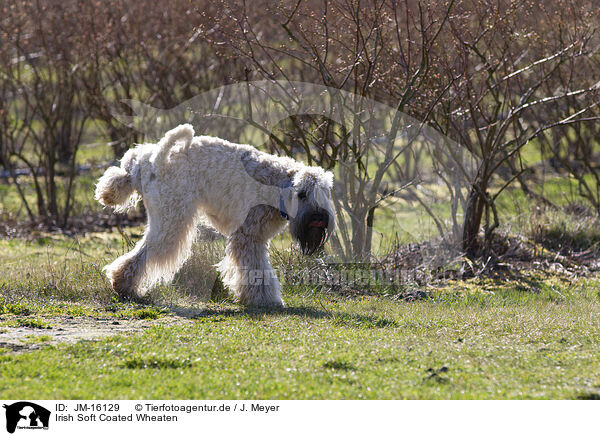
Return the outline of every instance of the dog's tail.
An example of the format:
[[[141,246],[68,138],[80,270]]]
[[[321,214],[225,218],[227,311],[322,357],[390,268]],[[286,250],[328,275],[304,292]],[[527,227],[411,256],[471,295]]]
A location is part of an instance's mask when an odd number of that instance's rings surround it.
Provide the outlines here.
[[[135,191],[140,189],[140,180],[139,167],[137,162],[138,147],[128,151],[121,161],[121,167],[110,166],[96,184],[95,199],[105,206],[110,206],[117,212],[124,212],[135,206],[140,199],[140,195]],[[194,135],[194,128],[189,124],[183,124],[169,131],[159,143],[154,160],[154,168],[159,174],[169,167],[164,162],[169,154],[169,150],[178,142],[183,143],[184,149],[188,148]]]
[[[183,150],[187,149],[190,145],[195,133],[191,124],[183,124],[167,132],[158,144],[158,150],[154,160],[155,164],[155,168],[159,171],[168,167],[163,163],[169,154],[170,149],[178,142],[183,143]]]
[[[105,206],[110,206],[117,212],[124,212],[135,205],[139,201],[139,197],[135,192],[130,174],[123,168],[112,166],[107,169],[96,185],[95,195],[95,199]]]

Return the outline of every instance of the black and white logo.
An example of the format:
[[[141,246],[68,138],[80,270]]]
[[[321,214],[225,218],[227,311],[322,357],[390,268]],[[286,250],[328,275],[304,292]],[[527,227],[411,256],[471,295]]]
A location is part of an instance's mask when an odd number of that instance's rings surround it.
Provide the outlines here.
[[[31,402],[22,401],[7,405],[2,406],[6,409],[6,429],[10,434],[14,433],[16,429],[48,429],[50,416],[51,412],[43,407]]]

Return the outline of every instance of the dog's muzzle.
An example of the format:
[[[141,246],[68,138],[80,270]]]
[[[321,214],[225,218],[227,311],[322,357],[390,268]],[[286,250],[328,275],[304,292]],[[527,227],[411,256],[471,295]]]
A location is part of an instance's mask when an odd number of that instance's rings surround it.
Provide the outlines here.
[[[327,236],[327,231],[329,220],[328,214],[324,213],[313,213],[306,217],[305,222],[303,225],[304,229],[302,237],[300,239],[300,243],[303,254],[307,255],[311,255],[324,246]]]
[[[312,218],[308,225],[310,227],[326,229],[327,227],[327,216],[322,214],[315,214],[310,218]]]

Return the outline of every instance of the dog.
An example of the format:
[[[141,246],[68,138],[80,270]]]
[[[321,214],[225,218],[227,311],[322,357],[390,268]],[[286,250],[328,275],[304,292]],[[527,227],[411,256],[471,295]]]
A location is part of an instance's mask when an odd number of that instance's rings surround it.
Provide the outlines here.
[[[127,151],[120,162],[120,167],[109,167],[97,182],[94,199],[118,212],[124,212],[142,200],[149,220],[143,236],[133,249],[104,268],[114,290],[124,298],[141,298],[153,284],[162,281],[168,282],[190,255],[198,223],[207,222],[227,238],[225,257],[217,266],[223,282],[241,304],[256,306],[283,306],[280,285],[269,260],[268,248],[270,240],[282,231],[288,221],[291,235],[305,255],[311,255],[321,249],[335,228],[335,216],[331,198],[333,174],[319,167],[309,167],[289,157],[279,157],[260,151],[249,145],[237,144],[215,137],[195,136],[192,125],[184,124],[171,130],[156,144],[141,144]]]

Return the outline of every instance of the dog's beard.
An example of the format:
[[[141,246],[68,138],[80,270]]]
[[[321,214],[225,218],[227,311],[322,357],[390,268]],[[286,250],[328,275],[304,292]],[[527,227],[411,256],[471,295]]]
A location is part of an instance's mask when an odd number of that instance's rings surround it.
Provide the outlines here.
[[[323,247],[328,236],[327,230],[329,222],[329,218],[327,213],[318,213],[309,213],[305,214],[296,221],[294,221],[291,225],[292,236],[297,240],[304,255],[311,255]]]

